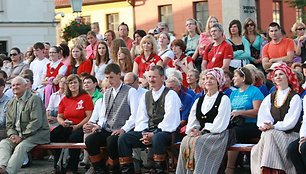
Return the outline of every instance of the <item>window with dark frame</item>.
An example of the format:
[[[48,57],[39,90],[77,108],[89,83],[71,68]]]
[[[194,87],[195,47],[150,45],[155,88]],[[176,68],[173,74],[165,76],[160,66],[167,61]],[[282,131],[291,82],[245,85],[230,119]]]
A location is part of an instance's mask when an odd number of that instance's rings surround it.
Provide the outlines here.
[[[282,22],[281,18],[282,14],[282,10],[281,5],[282,5],[280,0],[273,0],[273,21],[278,23],[278,24],[282,26]]]
[[[107,23],[106,27],[107,25],[107,30],[110,30],[117,31],[119,24],[119,14],[117,13],[113,13],[111,14],[107,14],[106,17]]]
[[[195,2],[193,3],[194,15],[194,19],[195,19],[202,24],[202,28],[204,31],[206,23],[209,16],[208,9],[208,1],[206,0],[204,1]]]
[[[158,7],[159,13],[159,20],[160,22],[164,22],[168,24],[169,30],[171,32],[175,31],[174,30],[173,23],[172,6],[173,5],[162,5],[164,6],[160,6]]]

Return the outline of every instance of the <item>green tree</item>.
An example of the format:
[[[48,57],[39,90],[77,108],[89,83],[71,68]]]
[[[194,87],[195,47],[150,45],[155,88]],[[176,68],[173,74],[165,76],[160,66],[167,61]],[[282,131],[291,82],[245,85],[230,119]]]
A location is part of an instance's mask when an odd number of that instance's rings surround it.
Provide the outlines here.
[[[285,1],[291,5],[289,6],[296,8],[301,9],[302,13],[302,20],[305,24],[306,20],[306,0],[287,0]]]

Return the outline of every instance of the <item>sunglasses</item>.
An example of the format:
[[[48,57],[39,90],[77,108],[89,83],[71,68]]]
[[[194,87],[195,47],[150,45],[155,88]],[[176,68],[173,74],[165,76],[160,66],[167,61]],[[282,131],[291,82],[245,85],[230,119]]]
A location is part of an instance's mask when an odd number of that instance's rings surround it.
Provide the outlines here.
[[[11,56],[10,57],[19,55],[17,53],[13,53],[9,55]]]
[[[305,30],[305,28],[298,28],[295,30]]]
[[[250,24],[246,24],[247,27],[251,26],[255,26],[255,24],[251,23]]]

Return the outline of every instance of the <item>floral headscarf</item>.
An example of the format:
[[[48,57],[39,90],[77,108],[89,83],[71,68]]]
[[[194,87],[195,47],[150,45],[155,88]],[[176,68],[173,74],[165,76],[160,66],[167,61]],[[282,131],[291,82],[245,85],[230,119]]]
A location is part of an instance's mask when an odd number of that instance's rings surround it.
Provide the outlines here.
[[[211,75],[215,77],[218,83],[219,90],[222,91],[224,85],[226,81],[224,74],[224,73],[223,69],[219,68],[214,68],[207,70],[206,76],[207,75]]]
[[[293,72],[289,66],[282,64],[280,65],[275,67],[272,74],[272,77],[274,77],[276,71],[279,70],[283,71],[287,77],[288,81],[288,84],[291,85],[292,90],[293,90],[298,93],[299,93],[299,85],[298,80],[295,73]],[[277,86],[276,87],[277,89]]]

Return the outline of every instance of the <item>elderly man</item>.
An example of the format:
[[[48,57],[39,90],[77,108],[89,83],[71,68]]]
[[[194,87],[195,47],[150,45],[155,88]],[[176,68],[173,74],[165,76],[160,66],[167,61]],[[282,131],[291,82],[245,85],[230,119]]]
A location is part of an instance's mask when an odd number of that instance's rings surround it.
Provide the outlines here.
[[[229,70],[229,65],[232,58],[233,60],[233,50],[232,46],[225,41],[223,32],[224,32],[222,25],[217,23],[218,24],[215,24],[211,27],[210,32],[211,36],[214,41],[213,43],[207,46],[206,47],[204,51],[202,65],[202,70],[210,69],[213,68],[217,67],[221,68],[225,70]]]
[[[154,154],[153,158],[156,166],[155,167],[157,173],[164,173],[166,166],[166,152],[167,148],[171,143],[171,133],[176,130],[180,123],[180,111],[181,103],[179,97],[174,91],[170,90],[163,85],[164,79],[164,71],[161,66],[155,65],[157,66],[151,66],[148,75],[149,82],[151,90],[145,93],[140,100],[136,119],[134,131],[128,132],[119,137],[118,143],[119,157],[121,168],[121,172],[124,174],[130,174],[134,173],[134,169],[132,155],[132,148],[145,147],[151,145],[153,154]]]
[[[44,144],[50,142],[50,133],[44,105],[41,99],[36,95],[27,90],[27,81],[23,78],[17,75],[12,81],[12,89],[15,96],[13,99],[8,102],[7,107],[6,122],[8,138],[1,141],[0,144],[0,174],[9,173],[16,174],[22,165],[24,158],[28,152],[38,144]]]

